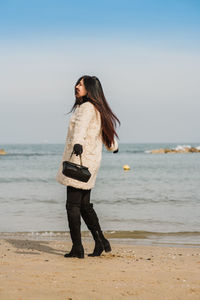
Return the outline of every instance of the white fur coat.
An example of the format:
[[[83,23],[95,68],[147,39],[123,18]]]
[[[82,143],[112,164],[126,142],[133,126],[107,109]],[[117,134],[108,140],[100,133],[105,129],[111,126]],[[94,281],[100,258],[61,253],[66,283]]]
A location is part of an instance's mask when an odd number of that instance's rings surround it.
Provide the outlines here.
[[[91,102],[87,101],[77,106],[71,117],[69,121],[67,136],[63,155],[58,172],[56,176],[56,180],[60,183],[67,186],[72,186],[76,188],[85,189],[89,189],[93,188],[95,184],[96,178],[102,157],[102,150],[101,123],[101,118],[100,113]],[[88,182],[83,182],[67,177],[62,174],[63,161],[69,160],[74,144],[81,144],[83,147],[83,153],[81,154],[82,160],[82,164],[88,168],[91,174],[91,176]],[[114,145],[113,143],[109,149],[105,144],[106,149],[109,151],[115,151],[118,147],[118,143],[116,139],[114,139]],[[70,161],[76,163],[80,164],[80,157],[73,154]]]

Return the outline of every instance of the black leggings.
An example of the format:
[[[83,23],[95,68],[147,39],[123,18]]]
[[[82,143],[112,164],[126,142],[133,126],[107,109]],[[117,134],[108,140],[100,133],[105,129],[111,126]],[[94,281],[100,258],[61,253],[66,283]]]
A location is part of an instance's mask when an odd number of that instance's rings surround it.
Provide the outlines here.
[[[90,199],[91,189],[89,190],[87,190],[75,188],[71,186],[67,186],[67,194],[66,209],[70,207],[71,207],[75,206],[80,208],[81,210],[81,207],[90,203]]]
[[[74,245],[81,245],[81,234],[80,230],[81,224],[81,216],[91,233],[95,241],[99,239],[105,242],[109,242],[105,238],[102,231],[100,226],[98,217],[93,207],[93,203],[90,203],[90,198],[91,190],[86,190],[75,188],[67,185],[67,196],[66,207],[69,227],[72,241]]]
[[[92,209],[93,209],[93,205],[90,201],[90,197],[91,189],[89,190],[85,190],[76,188],[69,186],[67,186],[67,196],[66,207],[70,232],[73,245],[80,245],[81,241],[81,235],[80,231],[81,221],[81,215],[85,222],[89,229],[90,228],[91,224],[91,222],[89,218],[89,214]]]

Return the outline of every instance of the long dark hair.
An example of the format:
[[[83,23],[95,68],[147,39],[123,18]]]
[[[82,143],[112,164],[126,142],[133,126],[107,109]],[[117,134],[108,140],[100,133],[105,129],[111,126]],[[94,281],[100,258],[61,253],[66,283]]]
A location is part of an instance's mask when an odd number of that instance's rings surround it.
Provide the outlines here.
[[[82,98],[82,99],[76,97],[76,100],[70,112],[71,112],[75,109],[77,105],[82,103],[83,102],[90,101],[96,108],[100,113],[101,119],[102,140],[105,145],[107,145],[107,147],[111,147],[111,144],[114,143],[114,134],[119,140],[119,137],[116,131],[116,126],[117,122],[121,125],[121,123],[114,113],[112,111],[110,107],[105,98],[102,86],[99,80],[96,76],[92,76],[84,75],[79,78],[75,85],[75,89],[77,84],[83,79],[84,84],[87,91],[87,95],[83,97]]]

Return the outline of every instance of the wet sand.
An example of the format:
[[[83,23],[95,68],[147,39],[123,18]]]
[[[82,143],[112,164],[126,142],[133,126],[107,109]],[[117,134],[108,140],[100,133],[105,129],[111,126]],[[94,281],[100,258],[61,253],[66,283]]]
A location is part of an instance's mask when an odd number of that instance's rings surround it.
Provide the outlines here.
[[[13,299],[17,300],[38,299],[59,300],[84,300],[89,299],[94,300],[127,299],[150,300],[166,300],[183,299],[200,300],[200,248],[191,248],[160,246],[147,246],[116,244],[111,242],[112,252],[108,253],[104,253],[99,257],[88,257],[87,254],[93,251],[94,242],[83,240],[85,255],[85,259],[71,258],[64,258],[63,255],[71,249],[71,242],[55,241],[44,241],[6,238],[0,240],[0,255],[1,259],[0,276],[0,300],[7,300]]]

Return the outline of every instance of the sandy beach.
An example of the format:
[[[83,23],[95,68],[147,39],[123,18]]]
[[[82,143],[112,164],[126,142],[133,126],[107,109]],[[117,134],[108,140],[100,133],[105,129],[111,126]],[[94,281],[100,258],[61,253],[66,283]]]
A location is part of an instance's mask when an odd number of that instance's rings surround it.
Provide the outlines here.
[[[93,300],[112,299],[124,299],[155,300],[192,299],[190,300],[200,299],[200,248],[157,246],[145,246],[117,244],[111,241],[112,248],[112,252],[108,253],[104,253],[99,257],[89,257],[86,255],[93,250],[93,242],[83,240],[85,255],[85,259],[71,258],[64,258],[63,255],[71,249],[71,243],[63,241],[44,241],[6,238],[0,240],[1,257],[0,280],[0,300],[6,300],[13,299],[17,300],[38,299],[53,299],[68,300],[89,299]]]

